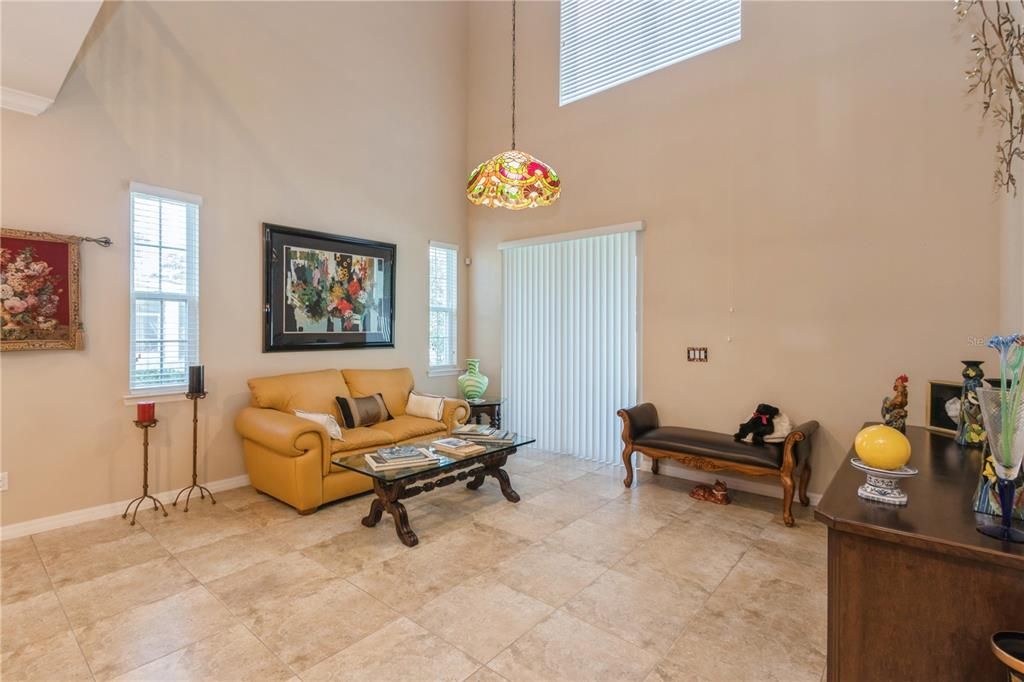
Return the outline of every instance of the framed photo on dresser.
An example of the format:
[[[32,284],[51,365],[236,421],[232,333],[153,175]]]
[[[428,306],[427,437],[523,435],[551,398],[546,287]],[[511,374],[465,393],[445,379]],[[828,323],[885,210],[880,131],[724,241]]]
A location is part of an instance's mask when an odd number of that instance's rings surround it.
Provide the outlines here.
[[[264,223],[264,319],[263,352],[379,347],[394,347],[396,248],[393,244]]]
[[[928,392],[926,400],[926,425],[930,430],[947,435],[955,436],[959,427],[959,401],[962,389],[962,382],[934,380],[929,380]],[[951,405],[950,401],[957,401]]]

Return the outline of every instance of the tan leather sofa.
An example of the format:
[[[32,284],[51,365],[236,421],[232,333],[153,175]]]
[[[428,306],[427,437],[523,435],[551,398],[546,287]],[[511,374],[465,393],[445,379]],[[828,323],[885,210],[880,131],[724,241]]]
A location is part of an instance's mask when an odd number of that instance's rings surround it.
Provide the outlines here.
[[[322,504],[372,489],[372,480],[367,476],[331,465],[331,456],[361,454],[392,444],[431,440],[448,434],[459,424],[465,423],[469,415],[469,405],[463,400],[445,399],[443,422],[406,415],[406,404],[414,385],[412,372],[407,368],[382,370],[325,370],[257,378],[247,381],[251,394],[251,406],[242,409],[234,424],[242,438],[246,465],[252,486],[296,508],[300,514],[311,514]],[[371,426],[343,430],[343,440],[332,440],[322,425],[293,415],[295,410],[333,414],[340,425],[344,425],[335,396],[362,397],[380,392],[393,419]]]

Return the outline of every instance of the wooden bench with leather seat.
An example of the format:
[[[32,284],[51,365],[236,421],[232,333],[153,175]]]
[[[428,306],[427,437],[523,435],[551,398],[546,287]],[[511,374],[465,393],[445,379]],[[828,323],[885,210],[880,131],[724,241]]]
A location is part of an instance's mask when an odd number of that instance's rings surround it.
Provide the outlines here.
[[[733,470],[744,474],[760,476],[767,475],[778,476],[784,489],[783,504],[783,519],[787,526],[793,526],[792,505],[794,494],[794,473],[799,470],[799,498],[802,505],[808,506],[807,487],[811,476],[810,451],[810,437],[818,428],[817,421],[808,421],[794,428],[783,442],[760,445],[735,440],[732,435],[683,427],[661,426],[657,411],[653,404],[646,403],[627,409],[621,409],[617,413],[623,420],[622,438],[624,443],[622,457],[627,473],[623,484],[630,488],[634,476],[632,458],[634,451],[644,454],[652,459],[652,472],[658,474],[659,459],[667,458],[696,469],[707,471]]]

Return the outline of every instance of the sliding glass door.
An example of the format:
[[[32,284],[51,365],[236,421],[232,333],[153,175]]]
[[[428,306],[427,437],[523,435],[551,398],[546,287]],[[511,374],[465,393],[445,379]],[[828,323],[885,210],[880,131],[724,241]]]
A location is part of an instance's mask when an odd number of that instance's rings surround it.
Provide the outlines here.
[[[503,393],[507,400],[504,411],[506,427],[536,438],[538,448],[608,463],[620,463],[621,427],[615,411],[635,404],[638,390],[639,269],[638,248],[639,223],[565,235],[559,240],[527,240],[502,244],[504,277],[503,356]]]

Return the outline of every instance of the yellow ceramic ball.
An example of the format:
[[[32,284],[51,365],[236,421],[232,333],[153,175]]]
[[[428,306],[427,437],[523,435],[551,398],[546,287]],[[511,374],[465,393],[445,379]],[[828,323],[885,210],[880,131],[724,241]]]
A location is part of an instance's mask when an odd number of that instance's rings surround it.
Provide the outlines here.
[[[862,429],[856,436],[854,446],[856,452],[860,459],[867,465],[878,469],[891,470],[899,469],[909,461],[911,454],[911,446],[909,441],[903,433],[891,427],[883,425],[873,425]]]

